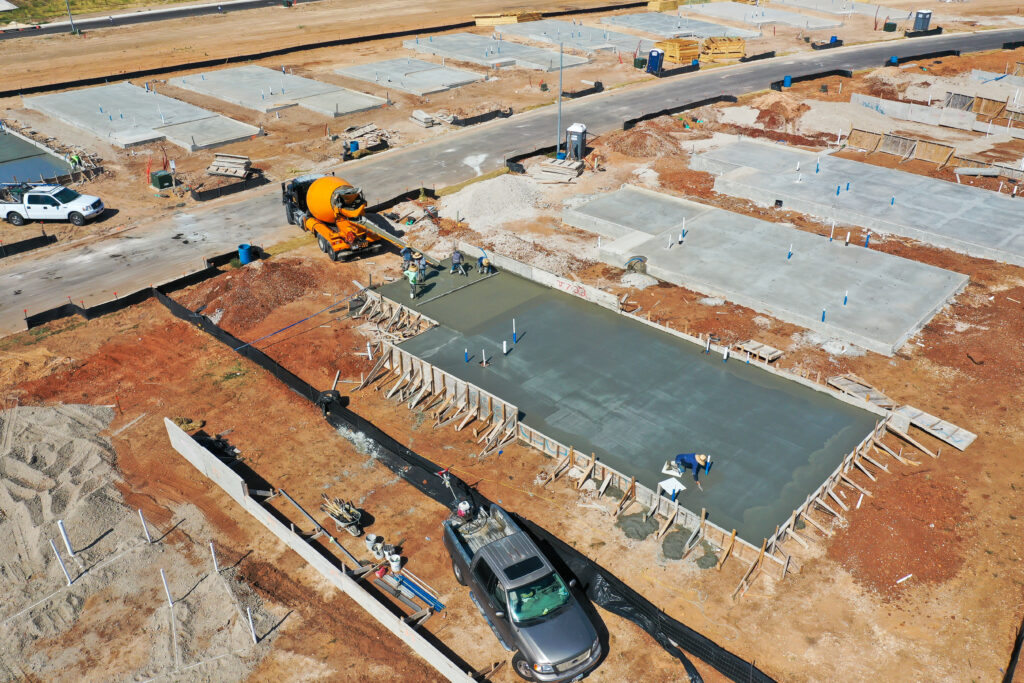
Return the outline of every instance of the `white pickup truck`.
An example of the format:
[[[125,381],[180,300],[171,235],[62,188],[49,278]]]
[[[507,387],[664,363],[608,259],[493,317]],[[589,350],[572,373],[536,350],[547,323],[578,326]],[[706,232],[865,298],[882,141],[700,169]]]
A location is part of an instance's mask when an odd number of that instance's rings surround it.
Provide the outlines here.
[[[0,186],[0,216],[13,225],[18,226],[24,225],[28,220],[54,220],[69,221],[77,226],[82,226],[89,220],[104,213],[104,204],[98,197],[81,194],[61,185],[19,184]]]

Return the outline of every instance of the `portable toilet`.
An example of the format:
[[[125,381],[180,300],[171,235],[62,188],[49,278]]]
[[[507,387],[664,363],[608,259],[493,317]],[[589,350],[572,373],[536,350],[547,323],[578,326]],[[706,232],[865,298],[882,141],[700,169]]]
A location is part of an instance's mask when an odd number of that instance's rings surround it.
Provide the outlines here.
[[[914,26],[914,32],[920,32],[929,30],[929,27],[932,14],[932,10],[920,10],[916,12]]]
[[[575,160],[582,160],[586,154],[586,141],[587,129],[584,123],[574,123],[566,129],[566,149],[568,158]]]
[[[663,65],[664,53],[661,49],[652,49],[649,54],[648,57],[646,72],[656,75],[660,74]]]

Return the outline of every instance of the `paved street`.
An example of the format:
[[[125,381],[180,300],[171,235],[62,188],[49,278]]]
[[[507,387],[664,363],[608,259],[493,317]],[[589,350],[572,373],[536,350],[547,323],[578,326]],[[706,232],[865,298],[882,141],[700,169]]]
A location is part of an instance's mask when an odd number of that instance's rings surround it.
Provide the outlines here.
[[[53,246],[34,256],[30,254],[0,262],[0,335],[23,329],[23,309],[33,313],[67,302],[67,297],[92,305],[111,298],[114,291],[127,292],[200,268],[203,256],[224,252],[244,242],[268,245],[297,233],[284,219],[275,184],[233,200],[217,201],[214,207],[201,207],[138,227],[121,234],[70,249]],[[725,94],[736,95],[766,89],[773,80],[834,69],[857,69],[881,66],[891,55],[908,56],[950,49],[969,51],[1000,48],[1004,42],[1024,40],[1024,28],[984,32],[945,35],[801,54],[689,74],[563,103],[563,128],[576,120],[585,123],[594,134],[621,128],[623,121]],[[501,167],[506,157],[555,144],[556,108],[550,106],[344,165],[344,177],[362,187],[373,204],[415,187],[446,187]]]

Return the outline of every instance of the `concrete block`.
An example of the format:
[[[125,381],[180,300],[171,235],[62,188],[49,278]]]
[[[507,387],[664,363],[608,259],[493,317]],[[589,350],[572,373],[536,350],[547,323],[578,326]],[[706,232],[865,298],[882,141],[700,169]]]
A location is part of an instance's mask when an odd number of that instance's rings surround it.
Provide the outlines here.
[[[821,171],[813,174],[816,153],[750,140],[741,141],[696,155],[691,161],[691,167],[721,174],[715,180],[716,191],[746,198],[766,206],[782,201],[785,208],[843,224],[860,226],[877,232],[896,234],[974,256],[1024,266],[1024,202],[986,190],[827,155],[821,155]],[[801,161],[803,170],[799,178],[794,166]],[[851,184],[850,192],[845,189],[847,181]]]
[[[127,83],[117,83],[84,89],[23,98],[25,108],[36,110],[124,147],[167,139],[190,150],[218,146],[249,137],[258,133],[258,128],[213,113],[190,104],[161,95]],[[195,145],[191,141],[193,136],[197,139]]]
[[[688,16],[654,12],[614,15],[601,18],[600,23],[621,27],[650,34],[662,38],[689,37],[703,38],[710,37],[729,37],[752,38],[760,36],[760,32],[736,28]]]
[[[645,256],[649,274],[662,280],[735,303],[890,356],[968,283],[967,276],[864,248],[801,231],[784,224],[772,223],[674,197],[631,187],[627,187],[563,214],[565,223],[584,229],[607,212],[623,223],[633,213],[633,236],[625,235],[602,247],[601,260],[620,268],[632,257]],[[685,215],[686,235],[679,245],[679,227],[659,230],[650,226],[678,221]],[[821,320],[822,308],[827,310],[826,321]],[[848,291],[849,302],[842,304]]]
[[[639,49],[642,54],[653,48],[653,41],[637,38],[636,36],[590,26],[585,26],[557,20],[541,20],[519,24],[502,25],[495,28],[496,33],[508,38],[547,43],[555,45],[563,44],[565,48],[591,53],[602,51],[615,51],[631,53]]]
[[[851,0],[773,0],[773,4],[792,6],[819,12],[848,16],[852,14],[865,15],[893,21],[899,21],[909,16],[912,12],[859,2],[851,2]]]
[[[401,58],[336,69],[335,73],[372,83],[384,88],[392,88],[418,95],[424,95],[451,89],[474,82],[483,80],[485,76],[466,70],[452,68],[417,59]]]
[[[557,71],[559,67],[559,53],[484,36],[466,33],[455,33],[403,41],[403,47],[423,53],[460,60],[482,65],[491,68],[507,68],[515,66],[528,69],[546,71]],[[565,54],[562,58],[563,67],[567,68],[590,62],[587,58]]]
[[[768,24],[783,24],[812,30],[841,27],[842,21],[827,19],[754,5],[726,1],[697,5],[688,5],[679,11],[686,15],[693,15],[761,26]]]
[[[277,70],[253,65],[248,65],[169,79],[169,84],[264,113],[277,111],[295,106],[300,106],[327,116],[341,116],[382,106],[386,103],[385,99],[350,90],[331,84],[283,73]]]

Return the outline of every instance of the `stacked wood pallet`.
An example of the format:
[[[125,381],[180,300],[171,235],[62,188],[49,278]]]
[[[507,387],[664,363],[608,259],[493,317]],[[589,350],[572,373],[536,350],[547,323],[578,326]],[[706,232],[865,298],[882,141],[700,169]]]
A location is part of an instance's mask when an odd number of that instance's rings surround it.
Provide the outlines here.
[[[581,174],[584,168],[583,161],[549,159],[532,167],[529,174],[541,183],[568,183]]]
[[[701,59],[714,62],[718,62],[739,59],[745,56],[745,42],[742,38],[710,37],[703,41],[701,55]]]
[[[648,10],[660,12],[674,10],[679,7],[679,0],[650,0],[647,5]]]
[[[211,165],[206,169],[209,175],[244,178],[248,175],[251,169],[251,161],[248,157],[237,155],[219,153],[215,153],[215,157]]]
[[[533,11],[522,10],[502,13],[491,13],[474,15],[476,25],[481,26],[493,26],[497,25],[521,23],[533,21],[537,21],[541,19],[541,13]]]
[[[701,45],[699,39],[685,38],[677,38],[656,42],[654,45],[655,49],[663,50],[666,59],[664,60],[682,64],[690,64],[693,59],[699,59],[701,52]]]

